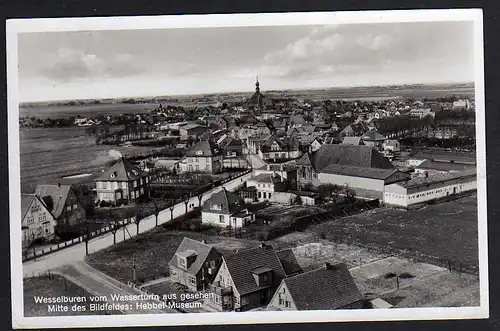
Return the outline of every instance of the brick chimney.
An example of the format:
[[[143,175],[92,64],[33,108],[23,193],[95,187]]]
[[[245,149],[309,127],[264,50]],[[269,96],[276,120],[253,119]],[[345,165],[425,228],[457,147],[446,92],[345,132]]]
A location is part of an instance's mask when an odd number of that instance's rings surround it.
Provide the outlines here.
[[[268,247],[266,243],[262,242],[260,245],[261,248],[267,248]]]
[[[201,243],[206,244],[207,244],[207,242],[204,238],[202,241],[201,239]]]
[[[333,268],[333,267],[329,262],[325,262],[324,267],[326,270],[332,270]]]

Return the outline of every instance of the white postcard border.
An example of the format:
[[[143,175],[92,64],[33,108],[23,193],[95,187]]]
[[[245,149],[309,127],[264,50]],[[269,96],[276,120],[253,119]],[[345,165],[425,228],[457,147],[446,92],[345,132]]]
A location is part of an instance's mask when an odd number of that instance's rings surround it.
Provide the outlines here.
[[[13,328],[99,327],[130,326],[183,325],[203,325],[320,322],[418,320],[443,319],[476,319],[489,317],[486,179],[486,148],[482,11],[478,9],[449,9],[445,10],[417,10],[383,11],[251,14],[195,15],[124,17],[25,19],[7,20],[7,57],[9,157],[11,268],[12,318]],[[90,316],[24,317],[23,289],[23,277],[21,249],[21,230],[12,220],[20,219],[20,176],[18,86],[18,60],[17,37],[19,33],[58,31],[79,31],[184,28],[230,27],[296,25],[343,24],[411,22],[428,22],[432,21],[474,21],[476,128],[478,204],[480,307],[438,308],[411,308],[364,310],[263,312],[138,315],[100,316]]]

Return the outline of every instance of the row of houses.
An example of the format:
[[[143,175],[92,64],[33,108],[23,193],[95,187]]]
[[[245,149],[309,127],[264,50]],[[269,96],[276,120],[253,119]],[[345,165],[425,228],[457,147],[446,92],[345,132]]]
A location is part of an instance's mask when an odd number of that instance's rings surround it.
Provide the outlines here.
[[[206,304],[213,310],[220,311],[241,311],[264,307],[270,310],[324,310],[358,308],[363,308],[366,304],[364,298],[357,287],[345,264],[341,263],[334,265],[327,263],[322,267],[305,273],[298,263],[292,250],[288,249],[277,251],[270,245],[264,243],[255,248],[238,251],[234,253],[223,255],[205,241],[199,242],[189,238],[184,238],[169,263],[170,276],[172,280],[186,286],[192,291],[204,291],[211,294]]]

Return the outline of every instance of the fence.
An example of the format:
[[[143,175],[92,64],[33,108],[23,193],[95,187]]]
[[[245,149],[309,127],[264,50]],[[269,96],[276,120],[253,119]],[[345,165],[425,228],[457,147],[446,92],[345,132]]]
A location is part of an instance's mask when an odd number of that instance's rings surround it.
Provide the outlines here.
[[[69,247],[73,246],[104,234],[111,232],[113,229],[114,225],[108,225],[108,226],[90,233],[56,245],[51,246],[47,248],[36,251],[35,249],[27,249],[23,254],[23,262],[31,260],[34,260],[38,257],[44,256],[56,251]],[[121,227],[126,226],[134,222],[133,218],[127,219],[117,222],[116,226]]]

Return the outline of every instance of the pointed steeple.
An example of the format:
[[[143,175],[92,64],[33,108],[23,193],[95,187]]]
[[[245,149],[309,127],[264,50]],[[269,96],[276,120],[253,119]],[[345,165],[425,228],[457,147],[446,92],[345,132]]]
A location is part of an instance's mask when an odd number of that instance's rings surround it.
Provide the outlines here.
[[[257,74],[255,86],[256,86],[256,92],[259,92],[260,90],[259,85],[260,85],[258,80],[258,76]]]

